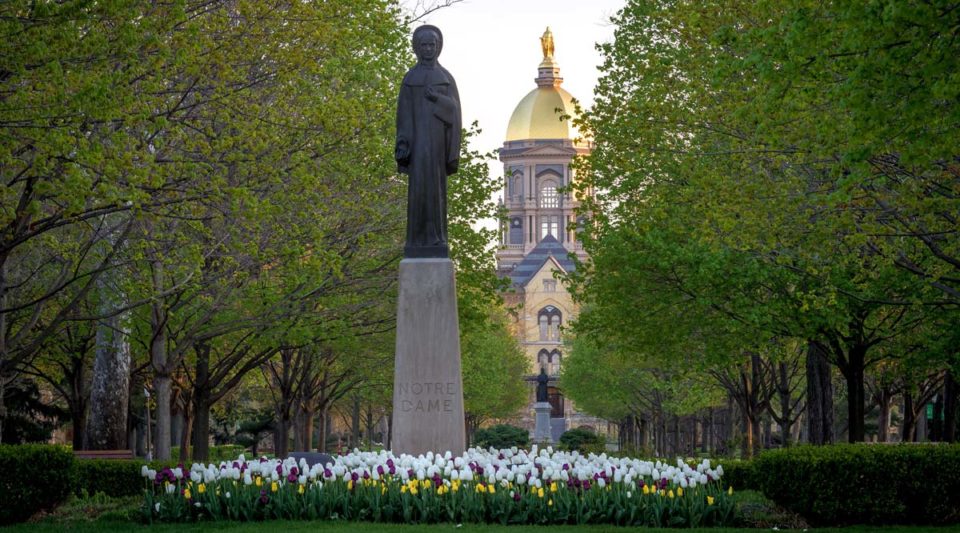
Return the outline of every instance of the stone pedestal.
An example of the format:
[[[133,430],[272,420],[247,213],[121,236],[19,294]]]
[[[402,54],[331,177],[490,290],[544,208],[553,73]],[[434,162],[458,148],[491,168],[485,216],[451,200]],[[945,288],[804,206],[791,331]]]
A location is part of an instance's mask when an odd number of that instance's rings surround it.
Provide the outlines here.
[[[538,402],[534,404],[535,418],[534,442],[539,443],[552,443],[551,418],[551,413],[552,407],[550,403],[546,402]]]
[[[430,451],[442,453],[449,451],[456,455],[464,453],[466,443],[458,320],[453,262],[446,258],[402,259],[400,266],[393,404],[392,452],[398,455],[402,453],[417,455]]]

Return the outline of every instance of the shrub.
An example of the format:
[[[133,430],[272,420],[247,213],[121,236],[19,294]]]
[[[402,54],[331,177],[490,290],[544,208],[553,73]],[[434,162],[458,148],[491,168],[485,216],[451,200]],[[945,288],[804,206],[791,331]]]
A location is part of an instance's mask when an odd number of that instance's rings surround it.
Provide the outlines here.
[[[141,467],[144,463],[139,461],[104,459],[78,459],[74,464],[76,484],[75,491],[78,496],[85,494],[92,495],[100,493],[110,497],[121,497],[141,495],[144,489],[144,480],[141,474]]]
[[[0,445],[0,492],[3,496],[3,505],[0,505],[0,525],[23,521],[39,511],[51,509],[65,500],[71,491],[74,459],[70,450],[60,446],[25,444],[23,445]]]
[[[571,451],[578,451],[586,453],[592,452],[601,453],[605,446],[605,438],[586,428],[577,428],[566,431],[562,434],[559,440],[560,448]]]
[[[722,479],[723,485],[727,487],[732,486],[736,491],[747,490],[753,490],[757,488],[756,482],[753,476],[753,463],[749,461],[722,461],[723,470],[724,470]]]
[[[514,447],[526,447],[529,443],[529,434],[527,430],[514,426],[506,424],[501,424],[477,430],[474,436],[474,442],[477,447],[487,448],[492,447],[499,449],[504,449]]]
[[[844,444],[822,447],[803,446],[766,452],[754,461],[752,478],[766,495],[777,503],[802,515],[814,525],[881,524],[907,523],[920,524],[944,524],[960,522],[960,449],[960,445],[886,445]]]

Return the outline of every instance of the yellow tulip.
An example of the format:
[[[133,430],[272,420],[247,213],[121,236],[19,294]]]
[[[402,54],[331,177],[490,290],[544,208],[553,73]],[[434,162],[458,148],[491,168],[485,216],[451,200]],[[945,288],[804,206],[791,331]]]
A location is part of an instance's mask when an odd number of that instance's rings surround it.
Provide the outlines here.
[[[408,486],[406,485],[402,485],[401,488],[401,493],[406,493],[408,490]]]
[[[200,483],[197,487],[197,491],[200,495],[201,494],[205,493],[206,488],[204,483]]]
[[[728,491],[728,495],[733,495],[733,490],[732,486],[729,486]]]
[[[537,494],[539,498],[543,498],[545,493],[544,494],[544,490],[542,487],[537,489]]]
[[[548,506],[552,506],[553,504],[552,499],[549,499],[548,502]]]
[[[682,497],[683,495],[683,491],[682,487],[678,487],[677,491],[677,495],[678,497]]]
[[[671,499],[675,497],[674,491],[671,489],[667,494],[670,499],[671,497]]]
[[[644,485],[642,490],[644,495],[648,495],[650,492],[649,486],[645,485]]]
[[[276,482],[272,482],[271,485],[271,491],[273,492],[277,492],[279,489],[278,483]]]
[[[431,481],[427,479],[425,479],[421,481],[421,488],[425,488],[429,489],[431,486]]]
[[[708,505],[713,505],[714,503],[714,497],[710,496],[707,496],[707,501]]]
[[[453,480],[451,484],[451,490],[456,493],[459,489],[461,484],[459,480]]]
[[[189,488],[185,488],[187,489],[184,489],[183,495],[185,499],[191,499],[191,492]]]
[[[555,481],[550,484],[550,492],[554,493],[557,492],[558,488],[557,484]]]
[[[258,476],[255,483],[257,487],[261,487],[263,482],[262,479],[262,477]]]
[[[385,494],[387,490],[387,487],[384,485],[382,485],[381,488],[381,494]]]
[[[300,494],[304,494],[305,490],[305,488],[303,484],[300,484],[298,487],[298,493]]]
[[[415,496],[418,492],[416,485],[411,485],[410,489],[410,493]]]
[[[486,492],[482,483],[478,483],[475,488],[475,492],[481,493]]]

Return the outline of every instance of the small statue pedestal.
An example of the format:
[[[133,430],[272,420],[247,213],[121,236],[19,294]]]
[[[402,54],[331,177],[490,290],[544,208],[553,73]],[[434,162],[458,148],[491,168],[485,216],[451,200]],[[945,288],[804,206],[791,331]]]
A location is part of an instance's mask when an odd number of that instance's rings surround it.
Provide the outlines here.
[[[453,262],[448,258],[416,258],[401,260],[400,268],[397,322],[391,451],[398,456],[402,453],[417,455],[431,451],[442,454],[449,451],[455,456],[462,455],[466,447],[466,440],[457,305]]]
[[[534,404],[535,416],[535,427],[533,441],[537,443],[553,443],[551,427],[551,415],[552,407],[550,403],[546,402],[538,402]]]

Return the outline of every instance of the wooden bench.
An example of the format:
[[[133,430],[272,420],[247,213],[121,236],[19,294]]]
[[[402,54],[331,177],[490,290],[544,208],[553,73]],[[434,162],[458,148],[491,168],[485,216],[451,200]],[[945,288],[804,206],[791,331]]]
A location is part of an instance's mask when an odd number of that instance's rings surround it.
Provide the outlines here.
[[[133,450],[74,450],[74,456],[79,459],[110,459],[131,460],[135,458]]]

